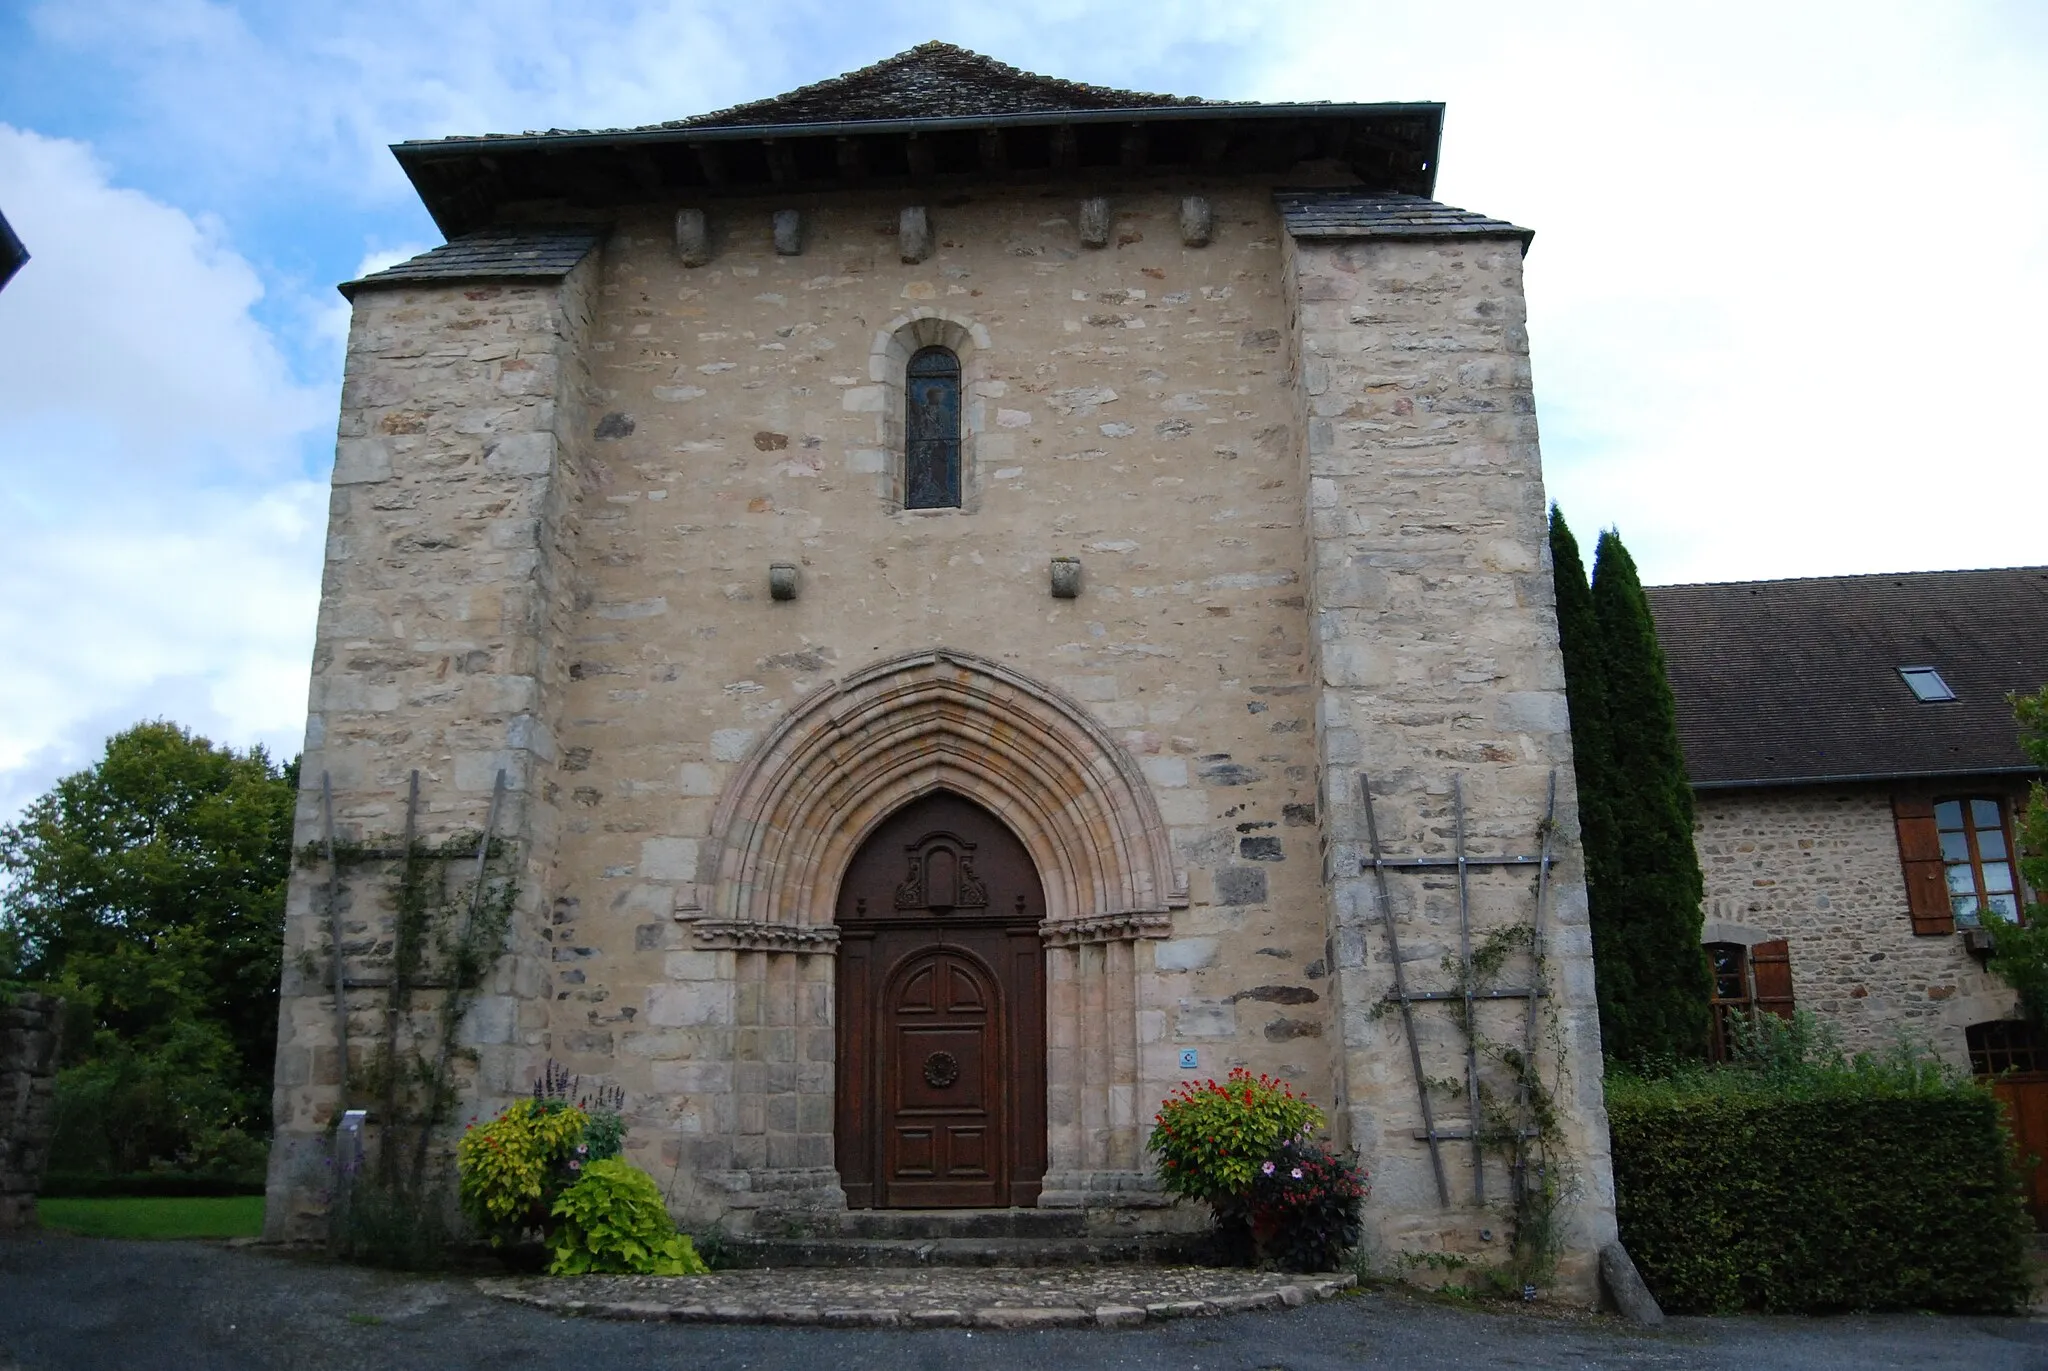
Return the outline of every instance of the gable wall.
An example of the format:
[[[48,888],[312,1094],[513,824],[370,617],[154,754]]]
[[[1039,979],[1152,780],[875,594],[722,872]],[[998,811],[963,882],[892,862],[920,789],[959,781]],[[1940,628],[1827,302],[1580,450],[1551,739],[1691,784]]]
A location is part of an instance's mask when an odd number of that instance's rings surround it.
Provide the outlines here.
[[[717,257],[702,269],[681,266],[662,215],[627,218],[606,245],[593,347],[593,413],[615,415],[596,444],[597,484],[583,514],[589,600],[575,638],[559,775],[570,837],[558,873],[557,1051],[576,1071],[612,1071],[650,1112],[643,1138],[732,1127],[712,1099],[673,1088],[724,1080],[704,1059],[728,1056],[730,977],[691,945],[671,911],[709,899],[698,872],[716,798],[753,741],[809,692],[878,660],[946,645],[999,660],[1072,695],[1136,755],[1171,831],[1191,902],[1143,975],[1142,1070],[1154,1098],[1178,1077],[1176,1048],[1200,1047],[1205,1073],[1240,1063],[1313,1082],[1328,1076],[1320,1007],[1232,997],[1282,984],[1290,998],[1320,997],[1312,738],[1302,588],[1302,486],[1292,419],[1277,218],[1262,190],[1216,195],[1217,241],[1200,251],[1182,248],[1174,190],[1117,200],[1110,248],[1079,247],[1072,194],[996,193],[932,209],[935,255],[917,266],[899,261],[894,198],[807,205],[801,256],[774,254],[767,204],[720,206],[712,215]],[[965,420],[974,429],[967,513],[894,509],[881,407],[896,400],[872,358],[878,334],[922,308],[976,331]],[[1086,580],[1079,600],[1052,599],[1046,569],[1053,554],[1080,556]],[[767,569],[776,560],[801,564],[799,599],[771,601]]]

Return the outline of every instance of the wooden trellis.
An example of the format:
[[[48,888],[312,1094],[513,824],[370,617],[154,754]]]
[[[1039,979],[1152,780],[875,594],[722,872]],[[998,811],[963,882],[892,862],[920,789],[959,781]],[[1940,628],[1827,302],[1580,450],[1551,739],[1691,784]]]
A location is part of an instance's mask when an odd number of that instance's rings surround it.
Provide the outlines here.
[[[1451,1203],[1440,1147],[1444,1141],[1471,1141],[1475,1204],[1486,1202],[1474,1006],[1478,1001],[1525,1000],[1524,1069],[1518,1073],[1517,1118],[1528,1105],[1528,1074],[1535,1057],[1538,1028],[1538,1005],[1545,992],[1540,982],[1555,815],[1556,771],[1550,773],[1545,815],[1540,829],[1541,851],[1536,855],[1474,856],[1466,852],[1466,826],[1461,777],[1453,775],[1454,856],[1388,856],[1381,847],[1369,777],[1360,776],[1371,854],[1362,865],[1375,875],[1381,916],[1394,977],[1394,990],[1386,999],[1399,1007],[1423,1124],[1415,1136],[1426,1141],[1441,1205]],[[1532,866],[1539,870],[1530,950],[1536,977],[1527,987],[1479,991],[1473,986],[1469,881],[1470,868]],[[1410,991],[1401,955],[1397,922],[1389,891],[1388,871],[1456,870],[1460,955],[1466,971],[1460,991]],[[1466,1028],[1465,1079],[1469,1121],[1465,1128],[1437,1128],[1415,1023],[1415,1004],[1462,1001]],[[1514,1174],[1518,1189],[1523,1181],[1524,1155],[1529,1129],[1518,1127]]]

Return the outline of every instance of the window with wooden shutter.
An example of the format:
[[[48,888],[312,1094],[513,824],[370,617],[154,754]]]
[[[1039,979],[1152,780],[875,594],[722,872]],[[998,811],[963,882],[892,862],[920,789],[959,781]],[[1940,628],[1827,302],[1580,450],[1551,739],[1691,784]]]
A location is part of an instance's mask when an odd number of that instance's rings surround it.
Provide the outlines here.
[[[1713,943],[1705,945],[1713,973],[1713,998],[1711,1008],[1709,1055],[1713,1062],[1725,1062],[1730,1058],[1735,1040],[1731,1024],[1736,1018],[1746,1018],[1751,1008],[1752,998],[1748,966],[1748,949],[1740,943]]]
[[[1925,936],[1952,933],[1955,925],[1946,876],[1946,865],[1932,801],[1925,795],[1894,794],[1892,801],[1898,845],[1906,886],[1907,902],[1915,934]]]
[[[1788,1021],[1794,1016],[1794,999],[1788,942],[1780,938],[1747,946],[1737,943],[1711,943],[1704,946],[1715,976],[1711,1008],[1710,1061],[1729,1061],[1740,1039],[1739,1023],[1754,1023],[1758,1012],[1772,1013]]]
[[[1780,939],[1754,944],[1749,950],[1749,959],[1754,988],[1754,1008],[1758,1011],[1772,1013],[1790,1022],[1794,1014],[1794,995],[1788,941]]]
[[[2019,906],[2004,804],[1998,797],[1975,796],[1936,800],[1932,807],[1946,875],[1946,887],[1955,924],[1962,927],[1980,927],[1985,909],[2008,921],[2018,919]]]

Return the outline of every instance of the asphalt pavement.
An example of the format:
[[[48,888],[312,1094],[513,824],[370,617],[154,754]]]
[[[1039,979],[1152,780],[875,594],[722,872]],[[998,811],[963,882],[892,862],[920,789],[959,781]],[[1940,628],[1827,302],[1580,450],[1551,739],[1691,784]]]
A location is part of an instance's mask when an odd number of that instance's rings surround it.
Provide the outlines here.
[[[263,1250],[196,1242],[129,1242],[42,1235],[0,1240],[0,1371],[276,1368],[280,1371],[567,1368],[786,1371],[948,1371],[952,1368],[1116,1368],[1120,1371],[1334,1371],[1338,1368],[1783,1368],[1809,1371],[1882,1371],[1886,1368],[2048,1369],[2048,1319],[1900,1315],[1824,1318],[1681,1318],[1645,1332],[1608,1317],[1467,1308],[1396,1291],[1368,1292],[1292,1310],[1181,1320],[1126,1330],[851,1330],[623,1322],[567,1318],[487,1298],[467,1276],[423,1278],[371,1271]]]

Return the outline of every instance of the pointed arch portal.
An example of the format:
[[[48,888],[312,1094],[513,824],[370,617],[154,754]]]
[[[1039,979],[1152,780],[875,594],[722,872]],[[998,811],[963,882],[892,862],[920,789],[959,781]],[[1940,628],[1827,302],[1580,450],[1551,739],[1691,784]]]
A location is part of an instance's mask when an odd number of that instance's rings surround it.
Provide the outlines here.
[[[740,1041],[748,1041],[747,1006],[777,1004],[774,985],[836,985],[842,999],[848,980],[831,966],[843,945],[837,905],[857,853],[895,815],[931,795],[957,796],[986,814],[1024,850],[1040,888],[1032,909],[1042,972],[1043,1067],[1044,1107],[1044,1151],[1043,1205],[1102,1203],[1142,1182],[1138,1106],[1152,1076],[1169,1080],[1172,1067],[1142,1071],[1136,979],[1151,961],[1140,942],[1165,936],[1186,895],[1156,803],[1133,759],[1083,710],[1053,689],[999,663],[949,649],[897,657],[846,677],[800,703],[750,754],[722,794],[703,859],[704,914],[695,931],[699,943],[735,952]],[[851,1158],[829,1173],[817,1160],[845,1149],[829,1137],[847,1099],[837,1086],[795,1073],[795,1093],[813,1098],[751,1100],[749,1083],[759,1078],[773,1097],[773,1068],[754,1074],[744,1060],[735,1063],[735,1158],[773,1158],[778,1149],[772,1133],[757,1147],[745,1135],[751,1120],[797,1119],[800,1131],[778,1150],[808,1167],[745,1164],[732,1183],[757,1189],[812,1189],[815,1203],[847,1184],[871,1185],[876,1160]],[[947,883],[954,902],[982,878],[964,872],[956,846],[917,868]],[[1029,1203],[1032,1147],[1023,1147],[1025,1165],[998,1203]],[[874,1105],[878,1083],[859,1098]]]

